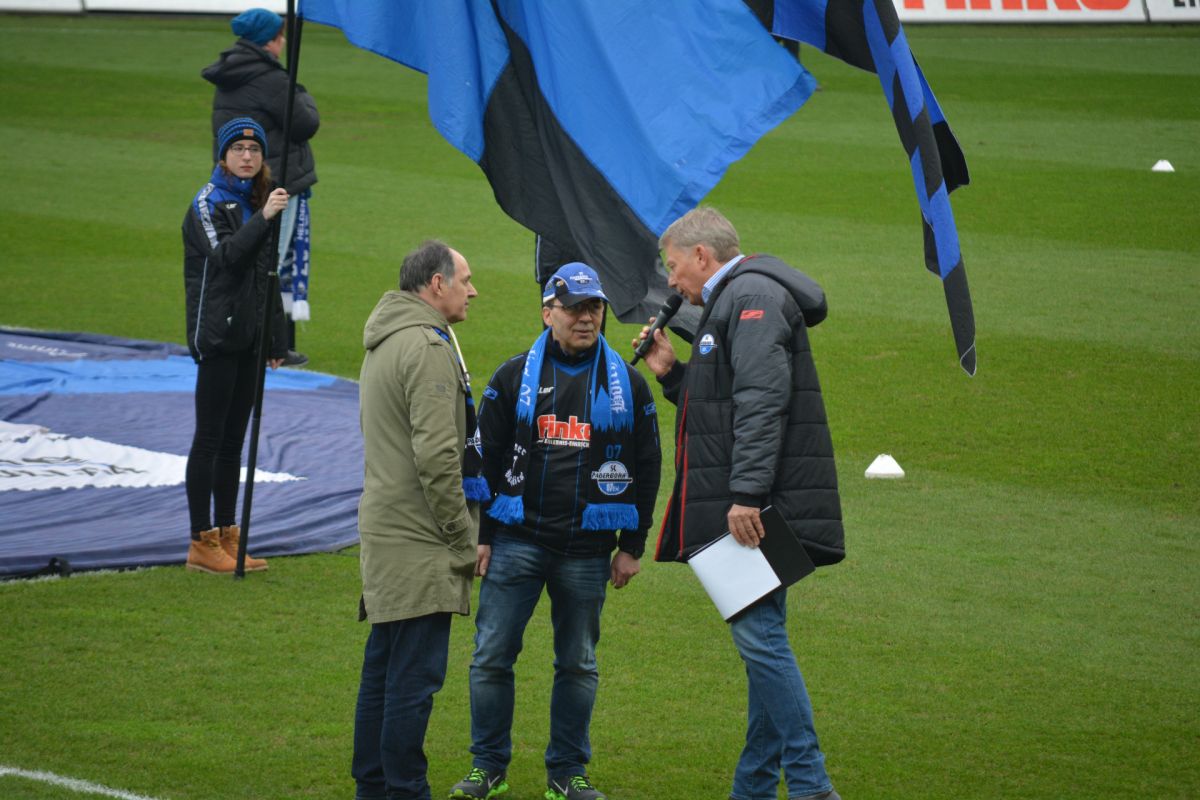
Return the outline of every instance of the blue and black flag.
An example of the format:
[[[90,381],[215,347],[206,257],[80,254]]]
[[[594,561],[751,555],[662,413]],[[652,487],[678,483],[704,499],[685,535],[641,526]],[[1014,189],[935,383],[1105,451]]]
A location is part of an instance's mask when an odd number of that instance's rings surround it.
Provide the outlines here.
[[[927,268],[942,280],[960,364],[972,376],[976,369],[975,335],[973,311],[949,195],[955,189],[970,182],[965,157],[909,47],[892,0],[745,0],[762,22],[778,38],[806,43],[854,66],[877,74],[910,163],[921,212]]]
[[[656,270],[658,234],[675,219],[696,205],[761,136],[791,115],[811,96],[816,81],[775,43],[743,3],[726,0],[606,0],[602,3],[544,2],[537,0],[303,0],[299,11],[308,20],[340,27],[352,43],[428,74],[429,113],[436,130],[483,169],[504,212],[540,236],[594,266],[602,277],[614,311],[624,321],[644,321],[667,296],[665,273]]]
[[[743,0],[606,0],[594,3],[521,0],[301,0],[300,13],[306,19],[340,28],[352,43],[428,74],[429,117],[441,135],[482,167],[504,212],[549,242],[596,267],[619,319],[639,323],[656,310],[666,294],[665,275],[657,264],[657,236],[673,221],[696,205],[759,139],[798,109],[815,90],[815,80],[774,39]],[[945,194],[921,203],[935,212],[927,216],[931,238],[944,265],[942,226],[938,204]],[[774,7],[776,28],[787,19],[782,2]],[[909,149],[915,160],[925,156],[924,146]],[[942,276],[963,274],[951,264]]]

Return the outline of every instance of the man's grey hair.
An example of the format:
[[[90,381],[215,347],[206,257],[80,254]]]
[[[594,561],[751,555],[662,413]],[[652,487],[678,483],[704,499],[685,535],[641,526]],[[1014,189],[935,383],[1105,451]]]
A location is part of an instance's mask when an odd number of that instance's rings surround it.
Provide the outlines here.
[[[455,273],[455,265],[450,248],[444,243],[438,240],[427,240],[405,256],[400,269],[399,286],[401,290],[417,293],[429,284],[435,274],[442,274],[447,284],[452,284]]]
[[[740,244],[738,234],[728,219],[715,208],[708,206],[702,206],[689,211],[670,225],[659,238],[659,248],[664,250],[670,245],[679,248],[690,248],[696,245],[706,245],[712,248],[717,258],[723,262],[733,258],[740,253]]]

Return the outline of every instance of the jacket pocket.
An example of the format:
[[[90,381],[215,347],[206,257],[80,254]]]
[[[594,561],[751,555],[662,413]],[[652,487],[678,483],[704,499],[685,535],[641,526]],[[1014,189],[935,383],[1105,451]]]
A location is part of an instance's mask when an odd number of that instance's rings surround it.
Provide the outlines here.
[[[257,326],[257,310],[254,298],[252,276],[246,276],[250,279],[244,279],[237,285],[231,287],[231,294],[225,315],[221,318],[225,326],[222,349],[229,352],[240,352],[254,345]]]
[[[450,556],[450,567],[452,572],[469,577],[473,577],[477,558],[477,550],[469,535],[465,531],[463,536],[446,545]]]

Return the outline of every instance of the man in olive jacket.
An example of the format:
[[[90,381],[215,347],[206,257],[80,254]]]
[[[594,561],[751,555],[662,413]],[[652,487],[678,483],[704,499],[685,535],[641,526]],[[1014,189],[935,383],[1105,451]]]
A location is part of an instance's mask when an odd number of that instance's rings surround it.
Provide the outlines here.
[[[356,711],[352,775],[357,782],[357,800],[398,797],[430,798],[423,744],[434,695],[441,687],[446,673],[451,614],[467,615],[476,556],[478,508],[464,488],[464,463],[477,459],[472,403],[465,369],[449,326],[465,320],[470,299],[477,296],[465,258],[442,243],[430,240],[406,256],[400,270],[400,288],[385,293],[367,321],[364,333],[365,356],[360,375],[360,419],[364,442],[365,477],[358,518],[362,583],[360,618],[370,621]]]
[[[729,531],[741,545],[756,548],[765,535],[759,512],[769,505],[779,510],[818,566],[836,563],[844,557],[843,528],[831,439],[806,329],[825,319],[825,295],[815,282],[776,258],[764,255],[743,256],[735,228],[715,209],[701,207],[679,218],[659,237],[672,288],[703,310],[687,364],[678,362],[669,341],[659,329],[644,361],[660,380],[665,399],[677,405],[675,484],[664,518],[655,560],[684,562],[699,548]],[[788,639],[786,623],[787,590],[782,586],[730,619],[731,636],[744,662],[748,681],[748,722],[745,746],[734,774],[731,800],[775,799],[782,771],[791,800],[837,800],[816,735],[809,696]]]

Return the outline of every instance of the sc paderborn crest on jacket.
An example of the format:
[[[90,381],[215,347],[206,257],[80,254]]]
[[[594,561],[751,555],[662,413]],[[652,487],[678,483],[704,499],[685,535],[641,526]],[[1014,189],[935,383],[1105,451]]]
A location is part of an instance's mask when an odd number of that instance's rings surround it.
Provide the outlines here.
[[[624,464],[618,461],[611,460],[604,463],[596,470],[591,473],[591,478],[597,482],[597,486],[604,495],[613,496],[622,494],[632,481],[628,470]]]

